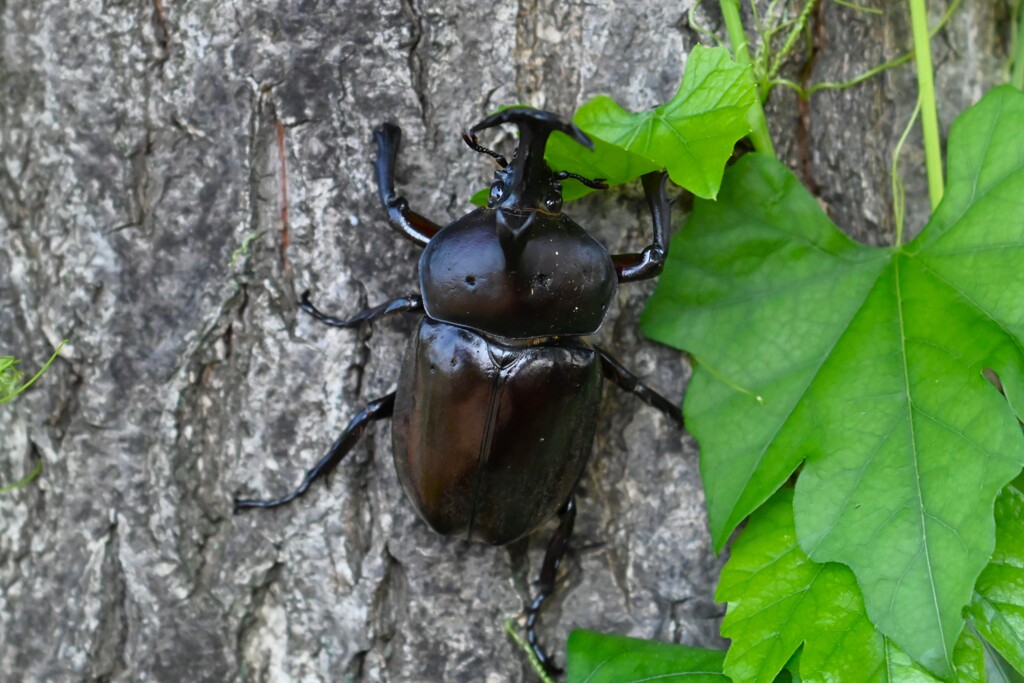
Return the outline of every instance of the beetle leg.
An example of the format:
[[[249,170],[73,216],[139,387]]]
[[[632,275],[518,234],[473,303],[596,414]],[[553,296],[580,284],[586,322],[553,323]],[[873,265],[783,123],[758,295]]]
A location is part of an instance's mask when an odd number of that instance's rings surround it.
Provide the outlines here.
[[[574,495],[570,495],[566,504],[560,512],[560,523],[548,543],[539,578],[539,592],[533,599],[527,609],[526,629],[527,640],[537,659],[551,675],[558,675],[562,670],[555,666],[552,660],[539,642],[536,631],[536,625],[540,610],[544,602],[553,593],[557,569],[564,554],[573,531],[576,514]]]
[[[329,326],[343,328],[351,328],[384,316],[396,313],[417,312],[423,312],[422,298],[417,295],[411,295],[389,301],[358,313],[350,318],[343,319],[325,314],[315,307],[309,299],[310,291],[306,289],[300,297],[300,308],[317,320]]]
[[[672,420],[680,429],[684,426],[681,410],[672,402],[643,383],[620,363],[603,349],[596,348],[601,360],[602,367],[605,377],[613,382],[622,389],[635,395],[644,402],[660,411]]]
[[[653,221],[653,241],[639,254],[619,254],[611,256],[620,283],[636,281],[656,277],[662,272],[668,252],[668,231],[670,222],[671,210],[665,189],[668,174],[659,171],[646,174],[641,178]]]
[[[380,197],[392,227],[420,246],[425,246],[433,235],[440,230],[440,226],[410,209],[406,199],[396,194],[394,183],[396,160],[401,138],[401,129],[392,123],[383,123],[374,133],[378,148],[378,156],[375,166]]]
[[[249,508],[268,508],[280,506],[289,503],[307,492],[312,483],[330,473],[352,449],[361,437],[370,422],[392,417],[395,399],[395,391],[381,398],[372,401],[350,421],[345,430],[332,445],[328,452],[308,471],[299,487],[287,495],[278,498],[265,500],[253,499],[235,499],[235,512]]]

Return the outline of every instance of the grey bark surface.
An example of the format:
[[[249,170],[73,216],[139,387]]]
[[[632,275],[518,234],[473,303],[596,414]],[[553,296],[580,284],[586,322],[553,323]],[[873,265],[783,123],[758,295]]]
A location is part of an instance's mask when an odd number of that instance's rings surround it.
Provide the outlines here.
[[[372,130],[385,118],[403,126],[399,187],[417,210],[443,223],[467,211],[466,197],[488,180],[487,161],[464,147],[457,133],[500,104],[521,102],[565,113],[601,92],[638,111],[671,98],[698,33],[686,19],[690,3],[524,0],[517,3],[386,1],[67,3],[48,0],[0,0],[0,354],[15,354],[35,369],[63,337],[71,341],[42,381],[13,405],[0,406],[0,484],[19,479],[42,457],[46,467],[36,483],[0,498],[0,679],[24,681],[528,681],[536,678],[501,626],[522,611],[553,523],[510,551],[433,535],[405,502],[391,464],[389,426],[379,422],[328,482],[288,509],[233,516],[230,503],[236,494],[270,496],[288,491],[364,403],[392,390],[412,319],[385,321],[358,331],[331,331],[297,312],[297,295],[310,287],[318,304],[342,316],[415,289],[418,250],[388,229],[374,191]],[[710,549],[694,442],[637,400],[609,387],[592,459],[578,497],[579,517],[558,593],[543,612],[541,632],[561,662],[567,633],[579,627],[705,646],[722,646],[714,587],[722,561]],[[847,91],[818,93],[804,111],[783,88],[773,93],[767,112],[780,155],[811,185],[835,220],[857,238],[880,244],[892,241],[889,157],[917,97],[909,65]],[[908,21],[899,2],[878,17],[824,2],[813,17],[814,55],[795,54],[783,73],[795,80],[843,80],[910,48]],[[999,79],[1007,48],[1009,2],[966,3],[934,44],[942,128]],[[625,286],[597,340],[660,392],[678,400],[690,370],[679,353],[643,339],[637,320],[654,283]],[[615,190],[566,208],[614,251],[633,251],[649,240],[650,220],[637,187]],[[904,157],[910,228],[922,226],[928,210],[920,145],[912,136]],[[695,17],[722,36],[715,3],[703,3]],[[508,149],[511,132],[487,140]]]

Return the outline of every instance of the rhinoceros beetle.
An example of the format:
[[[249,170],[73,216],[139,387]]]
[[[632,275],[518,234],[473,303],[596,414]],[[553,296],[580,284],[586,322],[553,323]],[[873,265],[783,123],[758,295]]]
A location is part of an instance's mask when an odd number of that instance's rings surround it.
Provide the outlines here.
[[[496,545],[507,544],[529,534],[557,513],[561,520],[548,545],[540,574],[538,592],[526,609],[527,641],[546,668],[557,671],[535,635],[539,610],[553,589],[557,569],[573,530],[576,510],[573,492],[586,465],[595,432],[604,377],[657,409],[682,427],[681,410],[635,377],[604,350],[583,339],[600,328],[619,284],[655,277],[663,270],[670,213],[663,172],[647,174],[642,182],[653,219],[653,241],[640,253],[614,255],[562,212],[562,181],[572,177],[594,188],[606,187],[601,181],[551,169],[543,158],[547,141],[555,130],[592,150],[593,142],[575,125],[554,114],[518,106],[486,117],[462,136],[471,149],[491,156],[498,163],[486,205],[442,227],[415,212],[395,190],[394,177],[401,130],[386,122],[374,132],[379,152],[375,166],[380,197],[392,227],[424,249],[419,264],[420,295],[395,299],[343,320],[323,313],[310,302],[308,290],[301,296],[301,308],[324,324],[345,329],[394,313],[415,313],[422,317],[404,357],[396,391],[366,404],[293,492],[275,499],[236,499],[236,510],[275,507],[294,501],[339,464],[371,422],[392,417],[393,458],[403,489],[420,516],[437,532]],[[506,122],[519,126],[519,144],[511,161],[480,145],[475,133]]]

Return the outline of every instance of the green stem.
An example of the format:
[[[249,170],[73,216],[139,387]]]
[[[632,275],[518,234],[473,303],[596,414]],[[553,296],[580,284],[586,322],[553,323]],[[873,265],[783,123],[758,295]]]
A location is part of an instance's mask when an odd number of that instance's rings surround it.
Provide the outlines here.
[[[58,346],[49,359],[44,365],[30,380],[20,387],[16,388],[12,385],[9,389],[9,393],[4,393],[0,390],[0,404],[9,402],[26,390],[36,381],[41,377],[43,373],[47,370],[57,357],[67,342],[67,340],[63,340]],[[20,361],[8,356],[3,359],[5,362],[0,364],[0,372],[10,372],[14,365]],[[15,370],[15,381],[22,375]]]
[[[925,0],[909,0],[921,107],[922,126],[930,200],[932,211],[936,209],[942,198],[944,185],[943,178],[941,148],[930,49],[930,38],[927,23]]]
[[[853,2],[849,2],[848,0],[831,0],[836,4],[861,12],[872,14],[880,15],[884,14],[884,10],[879,8],[875,8],[857,4]]]
[[[1015,48],[1010,83],[1020,90],[1024,90],[1024,0],[1021,0],[1017,7],[1017,15],[1018,23],[1016,27],[1014,36]]]
[[[507,633],[523,651],[526,655],[535,672],[543,683],[554,683],[553,679],[547,672],[544,667],[537,658],[532,648],[523,638],[518,631],[512,618],[504,621],[504,629]]]
[[[22,479],[10,484],[0,487],[0,495],[3,495],[26,486],[39,476],[43,468],[43,460],[40,458],[37,462],[32,472]]]
[[[906,140],[918,117],[921,106],[921,99],[919,96],[913,113],[896,146],[893,153],[891,168],[891,178],[893,198],[895,229],[895,247],[902,247],[905,209],[905,197],[904,186],[899,169],[899,158]]]
[[[740,0],[720,0],[720,4],[736,62],[743,64],[750,64],[751,62],[748,43],[740,15]]]
[[[767,80],[774,79],[778,74],[785,60],[788,56],[806,25],[817,4],[817,0],[807,0],[780,51],[776,54],[771,67],[767,75]],[[768,84],[762,84],[762,90],[764,94],[763,99],[767,97],[767,90],[763,87]]]
[[[740,16],[740,0],[719,0],[726,26],[733,49],[734,57],[738,64],[749,66],[752,64],[747,40]],[[759,98],[755,98],[755,103],[748,113],[747,117],[752,129],[750,138],[756,150],[776,156],[761,103]]]
[[[800,85],[788,79],[780,78],[772,78],[767,84],[769,91],[777,85],[783,86],[791,89],[802,99],[808,99],[816,93],[825,90],[844,90],[855,86],[886,70],[897,67],[914,59],[915,53],[911,50],[894,59],[872,68],[851,79],[840,82],[818,82],[805,89]],[[954,0],[949,5],[940,21],[930,32],[930,37],[934,37],[948,22],[959,7],[963,0]]]

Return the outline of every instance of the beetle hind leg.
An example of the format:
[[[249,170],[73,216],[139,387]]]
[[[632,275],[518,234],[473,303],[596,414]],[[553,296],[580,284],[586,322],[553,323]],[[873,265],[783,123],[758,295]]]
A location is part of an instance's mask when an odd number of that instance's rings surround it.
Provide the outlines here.
[[[307,472],[301,484],[292,492],[279,498],[269,499],[236,499],[234,506],[235,512],[251,508],[272,508],[287,504],[306,493],[314,482],[330,473],[354,447],[371,422],[392,417],[394,408],[395,391],[381,398],[372,401],[350,421],[346,428],[323,457]]]
[[[643,383],[617,360],[601,348],[595,348],[599,355],[604,375],[622,389],[633,394],[649,405],[655,408],[664,414],[680,428],[684,427],[683,417],[680,408],[666,398]]]
[[[541,607],[554,590],[557,569],[565,553],[568,543],[573,531],[576,514],[575,495],[571,495],[565,506],[560,513],[560,523],[548,543],[539,578],[539,591],[526,609],[526,628],[527,640],[536,658],[551,675],[561,674],[561,669],[555,666],[552,660],[540,643],[536,631],[536,627]]]

